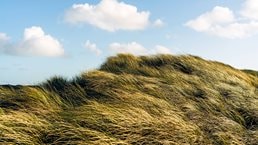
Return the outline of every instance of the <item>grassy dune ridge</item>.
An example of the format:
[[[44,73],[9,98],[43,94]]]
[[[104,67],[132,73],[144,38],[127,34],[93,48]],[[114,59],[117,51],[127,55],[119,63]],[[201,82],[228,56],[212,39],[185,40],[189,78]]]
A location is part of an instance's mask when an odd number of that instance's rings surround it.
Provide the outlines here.
[[[0,144],[24,144],[28,145],[39,144],[154,144],[201,144],[205,145],[212,144],[258,144],[258,78],[253,71],[242,71],[218,62],[208,61],[198,57],[189,55],[175,56],[170,55],[142,56],[138,57],[131,55],[121,54],[110,58],[97,70],[83,73],[70,81],[61,77],[54,77],[36,86],[0,86]]]

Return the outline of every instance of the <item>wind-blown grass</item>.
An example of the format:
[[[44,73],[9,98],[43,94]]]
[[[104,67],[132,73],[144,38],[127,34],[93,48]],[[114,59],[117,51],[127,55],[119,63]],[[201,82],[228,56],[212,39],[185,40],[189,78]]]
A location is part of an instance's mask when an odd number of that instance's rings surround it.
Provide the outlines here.
[[[117,56],[108,58],[106,62],[97,70],[83,73],[71,80],[60,77],[54,77],[36,86],[0,86],[0,144],[115,144],[205,144],[258,144],[258,77],[245,71],[238,70],[224,64],[205,60],[198,57],[185,55],[181,56],[162,55],[152,56],[137,56],[121,54]]]

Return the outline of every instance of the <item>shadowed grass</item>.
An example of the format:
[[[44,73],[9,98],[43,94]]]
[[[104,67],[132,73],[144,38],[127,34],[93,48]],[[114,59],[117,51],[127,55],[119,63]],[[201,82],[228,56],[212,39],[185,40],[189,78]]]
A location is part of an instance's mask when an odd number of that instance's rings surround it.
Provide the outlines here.
[[[248,73],[257,77],[258,77],[258,71],[250,70],[241,70],[244,72]]]

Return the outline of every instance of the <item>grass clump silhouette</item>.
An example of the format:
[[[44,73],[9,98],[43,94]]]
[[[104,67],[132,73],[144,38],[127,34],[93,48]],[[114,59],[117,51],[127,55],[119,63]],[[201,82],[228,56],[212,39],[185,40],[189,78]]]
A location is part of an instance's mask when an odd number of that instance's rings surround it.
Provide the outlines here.
[[[218,62],[208,61],[198,57],[187,55],[177,56],[167,55],[145,56],[136,56],[125,54],[120,54],[110,58],[97,70],[83,73],[71,80],[60,77],[54,77],[37,86],[0,86],[0,143],[7,144],[122,144],[239,144],[258,144],[258,78],[252,71],[240,70]]]

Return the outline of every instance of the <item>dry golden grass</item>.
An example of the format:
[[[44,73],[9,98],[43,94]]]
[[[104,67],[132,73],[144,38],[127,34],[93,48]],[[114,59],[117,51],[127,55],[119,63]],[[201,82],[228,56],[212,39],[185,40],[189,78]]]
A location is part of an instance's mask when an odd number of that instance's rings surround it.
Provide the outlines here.
[[[110,58],[97,70],[84,73],[70,81],[60,77],[55,77],[37,86],[0,86],[0,144],[23,144],[27,145],[42,144],[122,144],[163,144],[167,145],[174,144],[201,144],[205,145],[212,144],[218,145],[223,144],[258,144],[258,77],[253,74],[254,72],[238,70],[222,63],[209,61],[193,56],[178,56],[164,55],[135,57],[137,56],[121,54]]]

